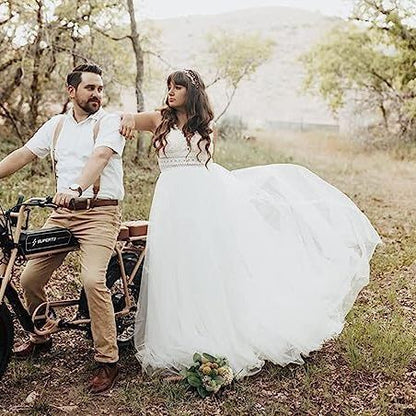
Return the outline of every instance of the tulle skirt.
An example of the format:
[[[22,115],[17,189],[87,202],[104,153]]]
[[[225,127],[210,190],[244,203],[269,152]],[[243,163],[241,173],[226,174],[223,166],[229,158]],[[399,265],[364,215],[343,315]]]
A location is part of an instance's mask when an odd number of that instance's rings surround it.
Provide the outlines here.
[[[369,281],[369,261],[380,238],[367,218],[347,196],[304,167],[288,164],[270,165],[230,171],[212,162],[208,169],[201,166],[187,166],[168,169],[162,172],[156,186],[150,216],[147,251],[136,323],[135,343],[139,360],[146,371],[165,368],[178,370],[191,364],[193,354],[198,351],[227,357],[238,378],[257,372],[267,360],[283,366],[289,363],[303,363],[302,357],[321,347],[323,342],[341,333],[345,317],[360,291]]]

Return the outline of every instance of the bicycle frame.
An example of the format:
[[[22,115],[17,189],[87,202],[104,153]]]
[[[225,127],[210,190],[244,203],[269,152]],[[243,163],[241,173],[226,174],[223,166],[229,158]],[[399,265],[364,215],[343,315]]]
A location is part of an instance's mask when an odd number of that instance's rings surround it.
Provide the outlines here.
[[[10,256],[6,264],[0,264],[0,277],[1,281],[0,290],[0,305],[7,299],[15,312],[23,328],[27,331],[43,336],[69,329],[85,329],[91,321],[90,319],[79,319],[75,316],[72,320],[67,320],[62,318],[54,319],[51,312],[61,308],[65,308],[78,305],[80,299],[73,299],[45,302],[38,306],[31,316],[25,309],[16,289],[12,281],[13,277],[13,269],[19,254],[19,241],[24,225],[27,228],[31,206],[56,208],[55,204],[47,203],[39,203],[40,198],[31,198],[26,201],[21,203],[18,212],[9,211],[9,217],[17,220],[15,230],[12,236],[14,245],[10,252]],[[121,241],[117,241],[114,251],[118,257],[120,268],[125,305],[123,309],[115,313],[116,318],[126,315],[131,311],[132,305],[132,301],[130,297],[128,287],[133,281],[145,256],[145,249],[146,235],[141,235],[136,237],[129,237]],[[140,253],[138,259],[130,276],[126,274],[122,256],[124,252],[140,251],[134,244],[138,242],[143,242],[144,247]],[[61,248],[40,253],[32,254],[25,256],[27,260],[47,256],[58,253],[75,251],[74,248]],[[40,329],[35,325],[37,321],[47,321]]]

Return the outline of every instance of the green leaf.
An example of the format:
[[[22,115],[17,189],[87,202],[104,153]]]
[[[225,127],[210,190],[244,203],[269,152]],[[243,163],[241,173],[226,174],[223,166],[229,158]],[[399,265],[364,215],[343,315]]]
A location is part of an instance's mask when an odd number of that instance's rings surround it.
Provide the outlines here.
[[[203,356],[207,359],[212,362],[215,362],[216,360],[217,359],[213,356],[207,353],[203,353]]]
[[[223,384],[225,380],[224,379],[224,378],[220,376],[217,376],[213,378],[216,383],[219,384]]]
[[[201,356],[199,353],[195,353],[193,356],[193,361],[196,362],[201,362],[202,357]]]
[[[202,386],[198,386],[197,389],[198,394],[203,398],[206,398],[209,394]]]
[[[228,362],[227,358],[223,357],[221,357],[219,361],[219,365],[220,367],[224,366],[228,366]]]
[[[202,381],[197,376],[193,375],[189,375],[187,378],[188,383],[192,386],[194,387],[198,387],[202,385]]]

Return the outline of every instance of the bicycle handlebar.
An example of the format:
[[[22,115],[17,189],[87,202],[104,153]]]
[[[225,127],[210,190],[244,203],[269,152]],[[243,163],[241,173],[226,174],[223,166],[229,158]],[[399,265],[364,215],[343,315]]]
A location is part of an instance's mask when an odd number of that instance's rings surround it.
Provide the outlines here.
[[[45,198],[30,198],[29,200],[25,201],[24,200],[24,196],[20,194],[17,203],[10,211],[15,212],[21,207],[19,206],[28,206],[46,208],[51,208],[55,209],[59,206],[51,201],[54,199],[50,196],[46,196]]]
[[[59,207],[58,205],[52,202],[52,197],[48,196],[44,198],[33,198],[26,202],[21,205],[30,206],[38,206],[43,208],[44,207],[54,208],[54,209]]]

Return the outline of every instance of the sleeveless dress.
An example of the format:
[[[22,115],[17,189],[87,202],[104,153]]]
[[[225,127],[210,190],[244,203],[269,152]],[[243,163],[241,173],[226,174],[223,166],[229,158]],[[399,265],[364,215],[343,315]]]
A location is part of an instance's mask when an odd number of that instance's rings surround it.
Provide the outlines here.
[[[260,370],[266,360],[283,366],[289,363],[304,363],[302,358],[342,331],[345,317],[360,291],[369,281],[369,261],[380,238],[368,219],[347,196],[304,167],[291,164],[268,165],[230,171],[211,161],[205,166],[206,155],[197,159],[199,135],[193,136],[190,150],[181,130],[173,129],[168,133],[165,154],[158,159],[161,172],[155,190],[150,214],[147,249],[135,329],[136,355],[145,371],[152,372],[157,369],[179,370],[192,364],[192,356],[196,351],[227,357],[238,379]]]

